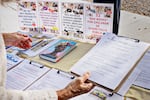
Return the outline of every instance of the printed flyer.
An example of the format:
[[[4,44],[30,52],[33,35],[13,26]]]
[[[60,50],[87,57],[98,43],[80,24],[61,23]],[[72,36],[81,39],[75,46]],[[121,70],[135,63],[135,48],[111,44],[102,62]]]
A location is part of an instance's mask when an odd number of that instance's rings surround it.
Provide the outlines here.
[[[42,33],[43,32],[45,32],[54,34],[58,34],[59,32],[59,13],[58,4],[57,0],[52,1],[48,0],[41,0],[38,2],[39,14],[39,18],[40,24],[39,22]]]
[[[113,26],[113,5],[109,4],[86,4],[85,7],[86,11],[85,9],[85,20],[86,18],[85,24],[86,22],[85,27],[85,38],[89,40],[95,40],[101,36],[104,32],[108,32],[112,33],[113,29],[112,30]]]
[[[20,26],[22,29],[26,29],[26,28],[30,31],[36,31],[42,34],[46,33],[48,35],[59,36],[75,40],[78,40],[84,42],[96,43],[97,40],[101,37],[104,32],[108,32],[112,33],[113,31],[113,20],[114,6],[113,4],[105,3],[94,3],[82,1],[60,0],[41,0],[35,1],[37,0],[32,1],[26,0],[20,0],[22,1],[18,3],[19,7],[19,20]]]
[[[63,2],[61,6],[62,8],[61,15],[62,13],[62,34],[71,38],[82,39],[84,39],[84,27],[83,29],[84,25],[84,4],[82,3],[73,3]]]
[[[37,7],[37,2],[34,0],[22,0],[18,2],[18,17],[20,28],[23,30],[31,29],[35,29],[35,31],[38,26],[38,22]]]

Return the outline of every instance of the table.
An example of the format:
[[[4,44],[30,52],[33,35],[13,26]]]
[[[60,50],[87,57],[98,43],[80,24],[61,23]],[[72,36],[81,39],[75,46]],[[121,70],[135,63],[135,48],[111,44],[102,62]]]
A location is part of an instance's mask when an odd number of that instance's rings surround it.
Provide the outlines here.
[[[121,17],[119,29],[119,34],[117,35],[127,36],[125,37],[135,38],[145,42],[149,42],[150,44],[150,17],[147,17],[131,13],[125,11],[121,11]],[[0,30],[4,32],[14,32],[20,29],[19,28],[17,17],[17,11],[9,7],[3,8],[5,7],[0,7],[1,10],[0,11],[1,17],[5,18],[5,20],[0,20],[0,25],[1,23],[2,27]],[[87,52],[91,49],[93,45],[84,43],[82,44],[83,43],[79,44],[79,49],[75,49],[72,53],[72,55],[70,54],[66,57],[59,63],[56,66],[56,68],[63,69],[66,71],[68,71],[71,66],[72,65],[76,62]],[[149,100],[150,98],[150,90],[145,89],[134,86],[132,86],[129,90],[125,97],[129,97],[132,100]],[[66,61],[71,60],[69,59],[73,60],[65,66],[64,66]],[[53,66],[54,64],[50,64],[49,62],[45,62],[46,66],[47,65]],[[39,58],[37,57],[33,58],[36,60],[39,60]],[[12,3],[11,5],[15,7],[16,4]],[[83,51],[85,52],[80,52]],[[83,49],[85,50],[82,50]]]
[[[119,29],[119,33],[118,35],[124,36],[132,38],[139,39],[141,41],[147,42],[150,43],[150,17],[143,16],[136,14],[124,11],[121,11],[121,16]],[[136,86],[132,86],[129,90],[125,96],[131,98],[131,100],[150,100],[150,90],[144,89]]]

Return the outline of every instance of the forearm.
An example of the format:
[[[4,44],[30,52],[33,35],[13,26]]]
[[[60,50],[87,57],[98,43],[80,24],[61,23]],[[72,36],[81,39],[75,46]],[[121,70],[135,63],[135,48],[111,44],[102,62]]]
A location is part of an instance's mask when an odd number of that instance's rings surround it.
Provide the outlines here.
[[[13,38],[11,34],[9,33],[2,33],[2,34],[4,41],[5,45],[7,46],[11,46],[12,42],[11,38]]]
[[[67,99],[72,98],[72,94],[68,91],[65,89],[61,89],[63,90],[58,90],[57,92],[58,100],[69,100]]]

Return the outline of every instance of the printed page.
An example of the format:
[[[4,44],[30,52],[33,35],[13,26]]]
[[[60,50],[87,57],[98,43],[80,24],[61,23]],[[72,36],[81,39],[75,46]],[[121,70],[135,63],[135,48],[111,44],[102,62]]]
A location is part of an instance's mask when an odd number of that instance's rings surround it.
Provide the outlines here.
[[[60,26],[59,19],[60,21],[59,10],[59,5],[58,0],[38,0],[38,12],[40,23],[40,27],[43,34],[45,33],[46,35],[46,33],[50,35],[56,35],[60,34],[59,31],[60,30],[59,27],[60,27],[59,24]]]
[[[87,71],[89,71],[91,74],[90,80],[91,80],[97,83],[110,89],[115,90],[120,83],[135,64],[140,58],[145,51],[146,51],[149,46],[149,44],[141,42],[138,42],[131,39],[126,38],[118,37],[114,34],[108,33],[106,33],[97,44],[95,47],[94,47],[82,58],[72,67],[71,71],[77,74],[81,75]]]
[[[61,32],[63,36],[70,38],[81,40],[84,40],[84,27],[83,29],[84,23],[84,3],[78,2],[74,2],[70,1],[72,2],[61,2],[61,27],[62,32]]]
[[[6,87],[8,89],[24,90],[25,89],[35,81],[38,79],[48,71],[49,71],[49,68],[43,67],[42,65],[32,62],[31,62],[28,60],[24,60],[24,61],[14,68],[7,72]]]
[[[150,70],[149,72],[150,66],[150,49],[149,52],[148,50],[142,59],[136,67],[137,69],[141,70],[141,72],[135,81],[134,84],[135,85],[148,89],[150,89]]]
[[[26,31],[33,30],[31,31],[35,30],[36,31],[38,26],[38,22],[37,11],[37,4],[36,0],[22,0],[18,2],[18,20],[19,18],[18,22],[19,20],[19,25],[22,31]]]
[[[22,61],[25,59],[18,57],[20,56],[14,55],[16,54],[7,53],[7,70],[9,70],[14,67]]]
[[[113,6],[115,5],[106,3],[105,4],[103,3],[97,4],[99,3],[88,3],[90,4],[85,4],[85,25],[84,23],[85,27],[85,38],[87,41],[96,42],[96,39],[99,39],[102,35],[104,32],[108,32],[112,33],[113,31],[113,11],[114,13],[113,8],[114,10]]]
[[[139,69],[135,68],[129,76],[127,80],[125,81],[121,87],[117,92],[119,95],[124,96],[125,96],[125,95],[129,89],[135,81],[138,76],[139,75],[141,71]]]
[[[47,89],[51,88],[56,89],[56,90],[65,88],[65,86],[69,84],[73,79],[74,77],[71,75],[67,73],[61,71],[55,70],[57,69],[53,69],[51,70],[40,79],[27,89],[28,90],[36,90]]]

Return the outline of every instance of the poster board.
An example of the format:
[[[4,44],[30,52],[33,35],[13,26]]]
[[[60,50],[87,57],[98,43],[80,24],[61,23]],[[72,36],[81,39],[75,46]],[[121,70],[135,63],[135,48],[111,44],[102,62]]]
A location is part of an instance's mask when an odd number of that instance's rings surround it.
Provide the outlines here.
[[[114,13],[113,26],[113,33],[118,34],[119,26],[120,16],[120,12],[121,0],[93,0],[93,2],[98,3],[113,3],[114,5]]]

